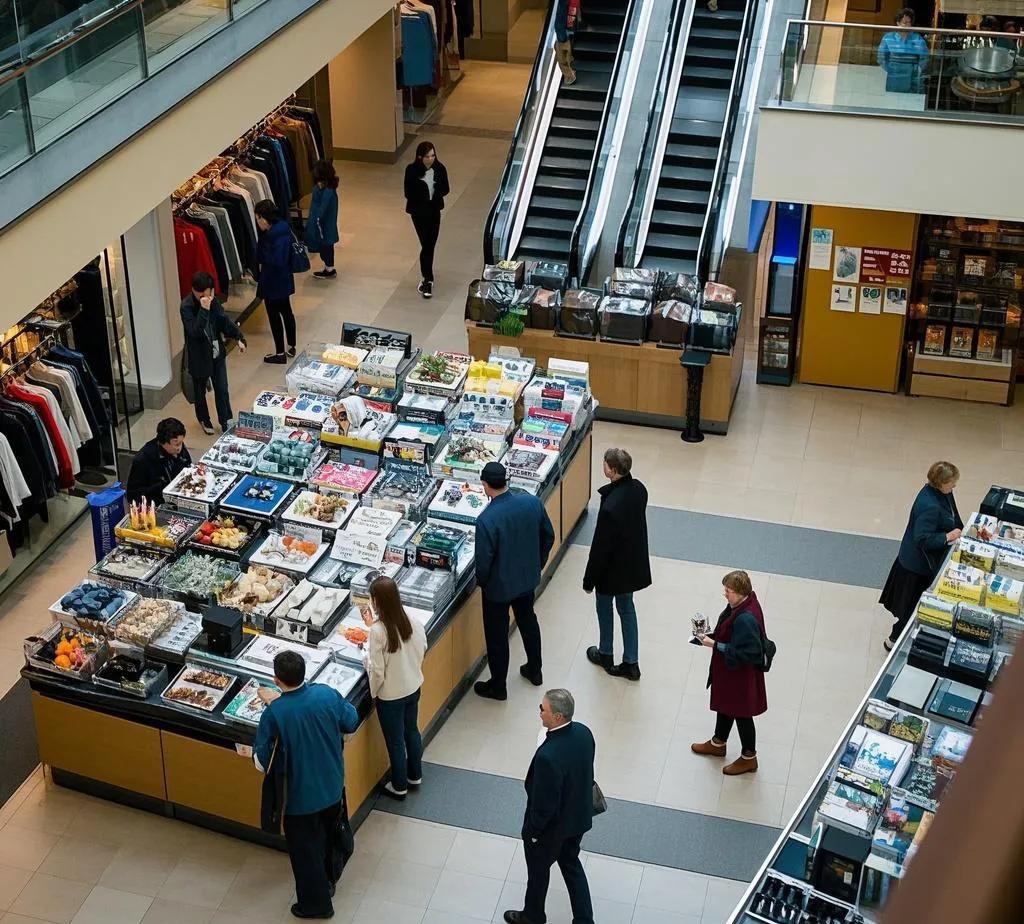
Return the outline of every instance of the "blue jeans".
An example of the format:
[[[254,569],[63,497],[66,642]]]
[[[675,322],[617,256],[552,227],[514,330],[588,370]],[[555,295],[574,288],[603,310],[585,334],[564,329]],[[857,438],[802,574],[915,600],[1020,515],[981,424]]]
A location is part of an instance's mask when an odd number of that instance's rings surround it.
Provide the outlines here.
[[[422,780],[422,759],[423,749],[421,736],[418,727],[418,705],[420,697],[420,689],[408,696],[395,700],[376,700],[376,709],[387,749],[391,766],[391,786],[399,792],[407,791],[409,779]]]
[[[612,655],[614,634],[613,623],[613,600],[620,619],[624,648],[623,663],[638,664],[638,628],[636,612],[631,593],[614,595],[595,592],[597,613],[599,626],[599,653]]]

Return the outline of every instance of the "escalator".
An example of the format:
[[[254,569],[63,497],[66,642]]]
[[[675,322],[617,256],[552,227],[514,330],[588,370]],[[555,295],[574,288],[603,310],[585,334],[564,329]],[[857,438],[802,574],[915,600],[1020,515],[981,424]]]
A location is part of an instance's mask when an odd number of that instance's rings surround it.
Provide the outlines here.
[[[560,82],[518,244],[515,248],[516,258],[568,260],[572,233],[584,201],[605,108],[613,83],[620,43],[628,20],[629,0],[587,0],[584,6],[583,21],[573,42],[577,80],[571,87]]]

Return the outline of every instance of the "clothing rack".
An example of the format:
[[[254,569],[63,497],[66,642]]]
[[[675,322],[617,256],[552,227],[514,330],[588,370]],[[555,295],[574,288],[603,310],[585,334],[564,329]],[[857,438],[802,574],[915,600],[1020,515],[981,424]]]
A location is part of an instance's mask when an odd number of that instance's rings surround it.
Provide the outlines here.
[[[44,337],[34,346],[21,356],[16,358],[12,357],[11,364],[0,373],[0,383],[4,382],[11,376],[22,372],[37,359],[49,351],[52,346],[63,343],[59,335],[55,332]],[[23,330],[0,348],[6,350],[9,346],[13,347],[17,337],[30,332]]]

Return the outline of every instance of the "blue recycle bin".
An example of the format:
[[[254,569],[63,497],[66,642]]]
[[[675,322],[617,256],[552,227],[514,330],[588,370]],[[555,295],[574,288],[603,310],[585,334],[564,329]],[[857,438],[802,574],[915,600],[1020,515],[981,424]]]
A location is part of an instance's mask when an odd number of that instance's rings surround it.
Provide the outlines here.
[[[116,543],[115,526],[125,517],[125,492],[120,482],[116,482],[106,489],[90,493],[88,497],[92,521],[95,554],[97,563],[112,550]]]

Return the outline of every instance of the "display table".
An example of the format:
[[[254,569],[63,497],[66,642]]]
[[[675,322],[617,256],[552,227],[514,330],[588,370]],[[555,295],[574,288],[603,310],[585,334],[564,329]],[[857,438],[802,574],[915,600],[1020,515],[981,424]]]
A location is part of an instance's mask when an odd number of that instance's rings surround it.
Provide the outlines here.
[[[77,683],[26,665],[22,673],[29,680],[41,762],[49,766],[56,783],[255,841],[280,846],[281,840],[259,829],[262,776],[249,759],[238,756],[235,744],[253,744],[254,730],[228,721],[219,713],[206,714],[168,706],[154,693],[143,701],[88,683]],[[438,729],[479,670],[485,652],[480,595],[470,570],[449,605],[430,627],[419,716],[421,728],[428,736]],[[544,575],[545,582],[556,569],[567,540],[584,513],[591,495],[592,422],[585,424],[548,485],[540,494],[555,528],[555,546]],[[372,793],[387,771],[388,759],[365,676],[349,696],[363,722],[345,744],[346,790],[350,813],[355,816],[369,808]]]
[[[1007,405],[1012,404],[1015,384],[1013,350],[1006,349],[1000,362],[938,355],[929,355],[921,352],[914,346],[907,390],[910,395],[949,398]]]
[[[647,423],[683,429],[685,423],[687,386],[685,369],[678,363],[682,350],[660,348],[654,343],[632,345],[556,336],[550,331],[527,329],[517,338],[499,336],[490,328],[466,322],[469,352],[477,359],[486,359],[494,346],[515,347],[525,356],[535,357],[539,365],[545,365],[552,356],[590,363],[590,386],[599,403],[598,417],[630,423]],[[707,432],[722,434],[727,432],[733,404],[738,389],[744,358],[744,338],[739,336],[731,355],[714,355],[704,374],[700,427]]]

